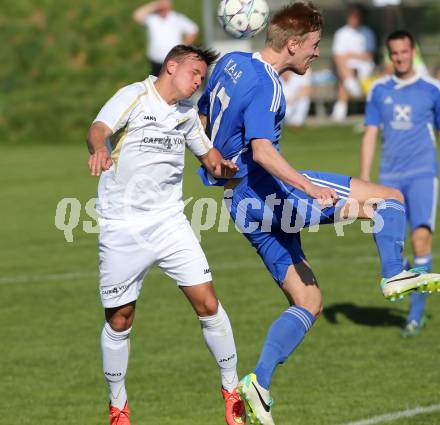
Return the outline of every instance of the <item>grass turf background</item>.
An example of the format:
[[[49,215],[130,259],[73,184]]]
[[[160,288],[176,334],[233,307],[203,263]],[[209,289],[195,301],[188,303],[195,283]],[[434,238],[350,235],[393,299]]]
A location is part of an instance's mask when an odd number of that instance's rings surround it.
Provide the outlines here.
[[[1,424],[107,424],[106,387],[101,373],[99,339],[103,319],[97,291],[97,257],[96,236],[82,231],[82,222],[90,219],[83,210],[79,225],[74,231],[74,243],[68,243],[54,224],[55,208],[62,197],[75,197],[83,204],[95,194],[97,180],[88,175],[86,164],[88,155],[82,138],[74,145],[50,145],[3,146],[2,153],[4,167],[0,168],[2,186],[0,276],[0,298],[3,321],[0,349],[2,384],[0,388]],[[359,222],[346,227],[344,237],[336,237],[333,226],[322,226],[318,233],[303,232],[304,248],[323,291],[326,309],[294,356],[276,372],[272,390],[275,400],[274,417],[278,424],[336,425],[389,412],[438,403],[440,372],[436,362],[439,346],[438,330],[440,322],[438,295],[429,299],[427,306],[431,319],[423,333],[415,340],[401,340],[398,329],[404,321],[407,303],[388,303],[380,294],[378,287],[380,269],[372,237],[361,232]],[[134,424],[224,424],[217,369],[202,340],[198,322],[189,305],[171,280],[154,269],[146,278],[137,311],[127,383]],[[202,243],[213,271],[218,294],[232,321],[238,350],[240,375],[247,373],[255,364],[268,327],[286,305],[280,292],[243,236],[237,233],[231,225],[228,233],[218,233],[215,228],[202,234]],[[296,134],[286,130],[282,144],[285,155],[295,167],[334,171],[356,175],[358,167],[359,136],[348,127],[328,127],[317,129],[306,129]],[[196,160],[188,156],[184,197],[220,197],[220,190],[202,188],[195,174]],[[440,422],[440,413],[433,413],[392,422],[398,424],[432,425]],[[438,269],[438,238],[434,236],[434,266]],[[191,218],[193,200],[185,211]]]

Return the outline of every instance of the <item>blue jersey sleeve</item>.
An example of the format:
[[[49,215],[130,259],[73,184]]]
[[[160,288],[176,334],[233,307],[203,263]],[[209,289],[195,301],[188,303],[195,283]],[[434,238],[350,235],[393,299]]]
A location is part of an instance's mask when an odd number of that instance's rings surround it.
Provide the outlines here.
[[[379,127],[381,123],[381,117],[378,98],[377,87],[374,87],[370,92],[368,96],[367,101],[365,113],[365,118],[364,122],[365,126],[372,126]]]
[[[249,104],[244,112],[245,139],[249,142],[253,139],[267,139],[273,142],[277,141],[276,129],[275,122],[276,110],[274,106],[277,100],[277,98],[282,96],[281,89],[279,94],[276,89],[269,88],[268,86],[256,86],[253,91]]]
[[[437,130],[440,131],[440,88],[438,91],[437,89],[437,94],[435,102],[434,110],[435,118],[434,116],[435,125]]]

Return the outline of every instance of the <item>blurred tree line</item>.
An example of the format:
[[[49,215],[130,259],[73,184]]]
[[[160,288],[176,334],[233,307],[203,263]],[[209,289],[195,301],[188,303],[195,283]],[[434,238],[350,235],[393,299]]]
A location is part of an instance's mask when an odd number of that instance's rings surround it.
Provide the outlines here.
[[[2,143],[83,143],[89,125],[101,106],[117,89],[131,82],[143,80],[149,72],[149,67],[145,54],[145,30],[131,19],[132,11],[143,2],[132,0],[97,0],[93,1],[41,0],[37,2],[30,0],[3,0],[3,12],[0,16],[0,31],[2,42],[0,53],[0,129]],[[201,14],[198,2],[187,0],[174,0],[175,9],[189,16],[200,24]]]

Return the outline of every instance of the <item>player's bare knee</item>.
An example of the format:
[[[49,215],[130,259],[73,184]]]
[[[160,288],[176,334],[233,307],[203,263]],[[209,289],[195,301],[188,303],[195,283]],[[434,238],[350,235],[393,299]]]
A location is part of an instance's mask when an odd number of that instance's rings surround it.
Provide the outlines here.
[[[216,315],[218,308],[218,301],[212,282],[208,282],[199,285],[187,286],[180,286],[180,288],[183,292],[191,304],[195,312],[199,316],[207,316]]]
[[[294,304],[299,307],[301,307],[307,310],[316,318],[322,313],[323,307],[323,300],[320,291],[318,291],[311,295],[309,294],[305,296],[301,297],[296,297]]]
[[[320,314],[321,314],[323,310],[323,306],[322,299],[318,300],[314,301],[316,302],[310,303],[306,306],[303,307],[308,310],[315,318],[318,318]]]
[[[132,321],[128,320],[128,319],[122,316],[114,316],[107,320],[110,326],[113,330],[118,332],[122,332],[130,328],[132,324]]]
[[[121,306],[123,307],[105,309],[105,316],[106,320],[114,331],[121,332],[127,330],[132,326],[134,318],[134,305]]]
[[[218,305],[219,303],[217,298],[213,296],[208,296],[210,297],[206,297],[203,301],[198,304],[197,309],[197,314],[200,316],[212,316],[216,314],[218,310]]]
[[[393,199],[399,201],[400,203],[404,203],[404,197],[401,191],[397,189],[393,188],[387,188],[386,200],[387,199]]]

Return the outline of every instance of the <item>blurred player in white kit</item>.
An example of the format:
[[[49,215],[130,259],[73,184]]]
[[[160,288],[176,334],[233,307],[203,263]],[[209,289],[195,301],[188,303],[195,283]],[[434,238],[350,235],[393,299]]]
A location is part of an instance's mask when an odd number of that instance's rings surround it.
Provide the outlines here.
[[[284,119],[285,124],[294,129],[300,128],[304,123],[308,115],[310,108],[312,86],[311,77],[311,71],[310,69],[303,75],[299,75],[288,71],[283,73],[280,80],[282,85],[283,92],[286,100],[286,111]]]

